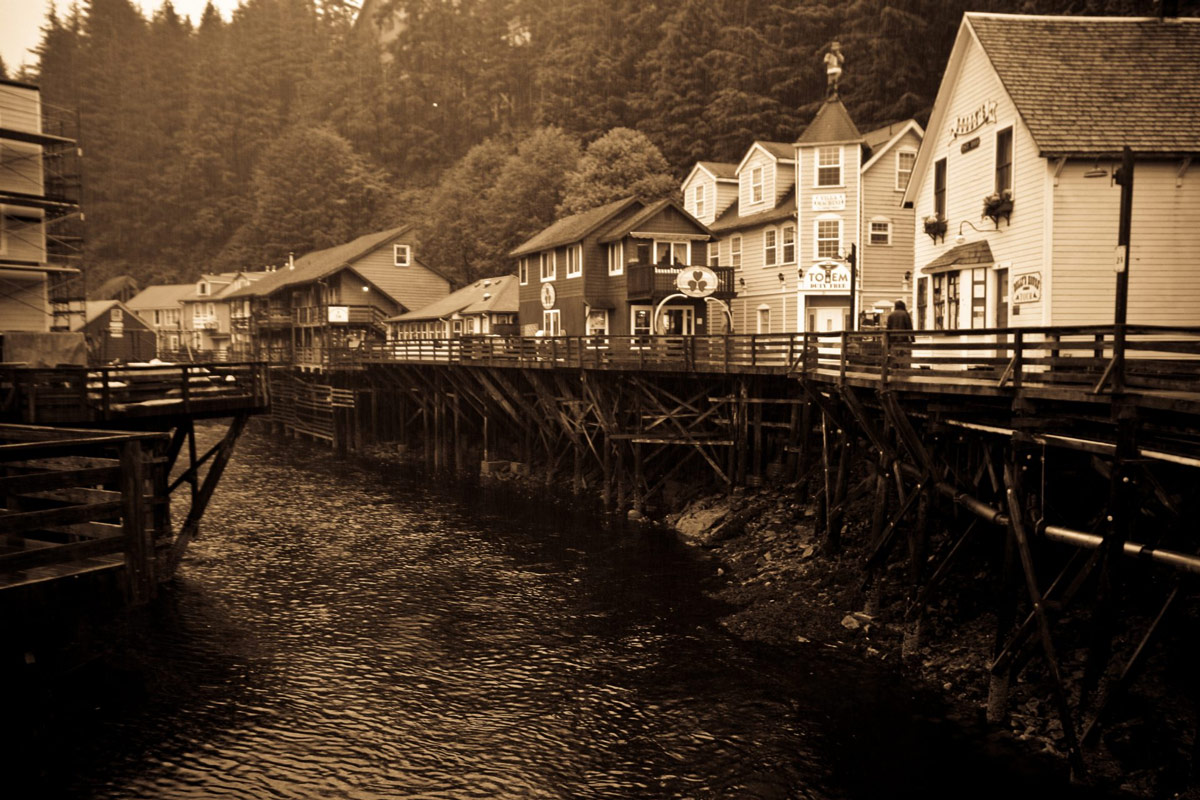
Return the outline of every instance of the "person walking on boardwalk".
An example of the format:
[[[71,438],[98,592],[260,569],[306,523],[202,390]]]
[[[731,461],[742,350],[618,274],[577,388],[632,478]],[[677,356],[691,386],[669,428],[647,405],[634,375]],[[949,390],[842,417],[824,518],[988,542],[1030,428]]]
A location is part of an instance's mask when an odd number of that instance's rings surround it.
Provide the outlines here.
[[[889,331],[898,331],[890,337],[893,343],[906,345],[913,341],[912,331],[914,326],[904,301],[898,299],[894,305],[894,310],[889,313],[885,320],[885,329]]]

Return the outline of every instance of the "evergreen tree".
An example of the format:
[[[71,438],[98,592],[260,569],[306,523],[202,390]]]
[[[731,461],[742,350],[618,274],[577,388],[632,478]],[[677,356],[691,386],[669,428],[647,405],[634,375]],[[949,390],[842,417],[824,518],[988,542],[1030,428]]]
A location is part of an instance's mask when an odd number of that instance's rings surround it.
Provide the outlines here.
[[[657,200],[678,193],[679,182],[670,172],[667,163],[659,149],[642,133],[625,128],[616,128],[590,144],[575,170],[566,176],[563,200],[557,209],[560,215],[575,214],[629,196],[635,196],[643,200]]]

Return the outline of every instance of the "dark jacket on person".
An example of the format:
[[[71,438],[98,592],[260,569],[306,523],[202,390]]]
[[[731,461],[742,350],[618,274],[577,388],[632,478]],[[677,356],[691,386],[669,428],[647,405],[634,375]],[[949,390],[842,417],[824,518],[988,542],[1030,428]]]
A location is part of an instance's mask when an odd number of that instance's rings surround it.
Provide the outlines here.
[[[913,331],[913,326],[912,320],[905,307],[898,307],[887,315],[885,322],[885,328],[890,331]],[[891,337],[891,340],[895,342],[910,342],[914,339],[911,333],[900,333]]]

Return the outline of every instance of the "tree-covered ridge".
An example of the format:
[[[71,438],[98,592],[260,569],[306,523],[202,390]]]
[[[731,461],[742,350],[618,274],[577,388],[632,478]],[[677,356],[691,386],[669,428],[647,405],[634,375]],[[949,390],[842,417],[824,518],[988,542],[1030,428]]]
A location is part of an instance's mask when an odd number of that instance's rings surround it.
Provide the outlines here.
[[[510,269],[503,253],[562,212],[611,196],[611,177],[663,187],[682,178],[696,160],[738,161],[753,139],[794,141],[823,99],[825,80],[820,57],[835,39],[848,57],[840,95],[861,130],[928,112],[963,11],[1155,14],[1153,0],[777,0],[366,0],[362,20],[346,0],[244,0],[227,22],[210,6],[195,26],[179,16],[168,0],[147,20],[129,0],[83,0],[47,17],[35,73],[17,76],[41,84],[46,103],[78,110],[84,154],[89,284],[126,271],[145,283],[190,280],[202,271],[252,268],[402,221],[416,222],[423,233],[422,258],[462,278]],[[375,24],[396,32],[381,59]],[[614,129],[628,129],[591,156],[588,148]],[[1200,0],[1184,0],[1180,12],[1195,15]],[[607,162],[619,156],[630,161],[617,171]]]

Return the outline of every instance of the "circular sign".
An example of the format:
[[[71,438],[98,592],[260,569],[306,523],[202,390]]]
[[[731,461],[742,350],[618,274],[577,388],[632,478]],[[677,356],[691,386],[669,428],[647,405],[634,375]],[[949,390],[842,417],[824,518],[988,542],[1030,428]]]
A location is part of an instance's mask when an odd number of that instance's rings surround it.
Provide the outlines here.
[[[541,292],[541,304],[544,309],[551,309],[555,305],[556,299],[556,291],[552,283],[547,283],[542,285]]]
[[[704,266],[684,267],[678,275],[676,281],[676,287],[679,292],[689,297],[700,298],[708,297],[716,291],[718,282],[717,275],[711,268]]]

